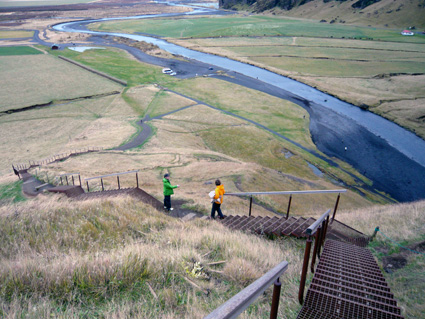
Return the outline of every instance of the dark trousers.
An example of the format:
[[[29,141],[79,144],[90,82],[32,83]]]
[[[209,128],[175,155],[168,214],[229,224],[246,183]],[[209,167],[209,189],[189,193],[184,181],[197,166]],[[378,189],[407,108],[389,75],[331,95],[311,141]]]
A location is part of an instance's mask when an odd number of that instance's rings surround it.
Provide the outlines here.
[[[221,204],[218,204],[214,202],[212,206],[211,215],[211,216],[214,220],[215,216],[215,215],[216,210],[220,218],[224,218],[224,217],[221,210]]]
[[[171,195],[164,195],[164,205],[168,211],[169,209],[170,211],[171,205]]]

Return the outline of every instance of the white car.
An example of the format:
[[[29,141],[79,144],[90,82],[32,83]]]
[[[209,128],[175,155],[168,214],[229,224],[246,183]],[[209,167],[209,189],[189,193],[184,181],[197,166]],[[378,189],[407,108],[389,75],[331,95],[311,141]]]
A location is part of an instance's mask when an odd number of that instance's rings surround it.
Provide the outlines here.
[[[170,72],[172,73],[168,73],[172,76],[174,76],[178,74],[175,72]]]
[[[168,68],[164,68],[163,70],[162,68],[162,73],[167,74],[171,74],[173,71],[172,70]]]

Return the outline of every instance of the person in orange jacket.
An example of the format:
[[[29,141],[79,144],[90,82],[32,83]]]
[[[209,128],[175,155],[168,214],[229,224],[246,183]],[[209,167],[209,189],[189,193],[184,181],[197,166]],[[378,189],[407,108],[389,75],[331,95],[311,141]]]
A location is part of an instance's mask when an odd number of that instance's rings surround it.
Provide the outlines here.
[[[216,187],[215,192],[215,194],[213,198],[213,201],[211,213],[211,218],[215,220],[215,212],[217,211],[218,214],[220,219],[223,219],[224,217],[221,210],[221,204],[223,203],[223,199],[225,192],[224,186],[222,185],[220,180],[217,179],[215,182]]]

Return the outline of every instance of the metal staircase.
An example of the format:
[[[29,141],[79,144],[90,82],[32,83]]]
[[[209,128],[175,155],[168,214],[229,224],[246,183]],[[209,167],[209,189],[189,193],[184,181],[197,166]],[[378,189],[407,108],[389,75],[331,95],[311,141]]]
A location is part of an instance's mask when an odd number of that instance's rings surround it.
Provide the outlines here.
[[[256,216],[258,217],[248,216],[231,215],[220,221],[223,225],[233,230],[238,230],[263,235],[280,237],[281,236],[293,236],[299,238],[308,236],[304,232],[308,227],[314,223],[316,219],[312,217],[308,218],[291,216],[287,219],[286,217],[266,217]],[[369,238],[362,233],[334,219],[332,223],[329,224],[327,232],[327,238],[347,242],[364,248],[369,242]]]

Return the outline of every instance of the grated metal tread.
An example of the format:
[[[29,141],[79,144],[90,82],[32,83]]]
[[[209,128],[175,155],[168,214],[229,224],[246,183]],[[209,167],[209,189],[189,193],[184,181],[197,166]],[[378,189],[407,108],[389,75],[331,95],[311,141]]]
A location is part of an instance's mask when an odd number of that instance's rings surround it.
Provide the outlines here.
[[[306,235],[304,233],[307,228],[313,224],[316,220],[315,218],[310,217],[301,224],[296,228],[292,231],[291,235],[298,237],[305,237]]]
[[[234,215],[230,215],[225,218],[226,219],[220,220],[222,224],[226,226],[230,224],[235,217]]]
[[[397,306],[397,302],[392,298],[386,298],[366,291],[361,287],[358,289],[338,284],[331,283],[314,278],[311,287],[316,287],[314,286],[322,287],[326,287],[328,290],[333,292],[339,296],[340,294],[345,293],[351,295],[356,295],[366,300],[372,300],[381,303],[390,305]]]
[[[256,226],[261,224],[263,221],[262,222],[262,217],[254,217],[253,220],[248,223],[243,227],[240,229],[243,231],[247,230],[252,231],[253,228],[254,230]]]
[[[354,267],[355,269],[369,271],[367,272],[381,274],[381,270],[376,266],[372,264],[356,259],[356,262],[354,263],[350,260],[342,259],[343,256],[339,255],[336,255],[322,254],[320,259],[324,262],[323,263],[336,265],[337,264],[341,266]]]
[[[341,319],[341,317],[330,315],[332,314],[320,312],[319,310],[310,308],[305,306],[301,309],[301,310],[297,317],[297,319]]]
[[[289,225],[285,228],[281,230],[281,233],[287,236],[290,236],[293,230],[294,230],[297,228],[306,221],[306,219],[302,217],[299,217],[295,222]]]
[[[297,319],[318,318],[395,319],[402,319],[401,311],[383,276],[369,250],[350,244],[332,240],[326,240],[323,252],[306,296],[305,303]]]
[[[273,224],[279,220],[279,218],[278,217],[274,217],[270,219],[267,222],[263,223],[256,228],[255,229],[254,231],[259,234],[265,234],[265,229],[266,229],[272,224]]]
[[[334,277],[316,273],[313,279],[313,282],[318,281],[328,284],[333,284],[340,285],[341,289],[345,289],[345,288],[358,290],[363,292],[369,294],[389,299],[394,299],[394,295],[390,292],[388,287],[385,289],[380,289],[380,287],[377,288],[360,284],[352,281],[348,281],[341,278],[334,278]]]
[[[228,227],[231,229],[238,229],[238,225],[239,225],[244,222],[247,218],[248,220],[248,216],[241,216],[237,219],[233,221],[235,222],[231,222],[233,223]]]
[[[287,227],[291,224],[297,221],[297,218],[296,218],[292,216],[291,217],[284,221],[284,222],[273,229],[272,228],[271,233],[277,236],[282,236],[281,231]]]
[[[268,227],[264,229],[264,233],[268,235],[270,235],[272,234],[272,230],[274,229],[285,222],[286,222],[286,217],[281,217],[273,223],[268,226]]]
[[[308,289],[305,305],[308,307],[316,309],[323,312],[326,312],[341,318],[354,318],[358,319],[362,318],[379,319],[399,319],[403,318],[400,314],[400,308],[389,307],[385,310],[375,308],[369,305],[359,304],[355,298],[348,300],[336,297],[326,293],[318,292],[313,289]],[[397,313],[392,312],[393,309],[397,309]]]

